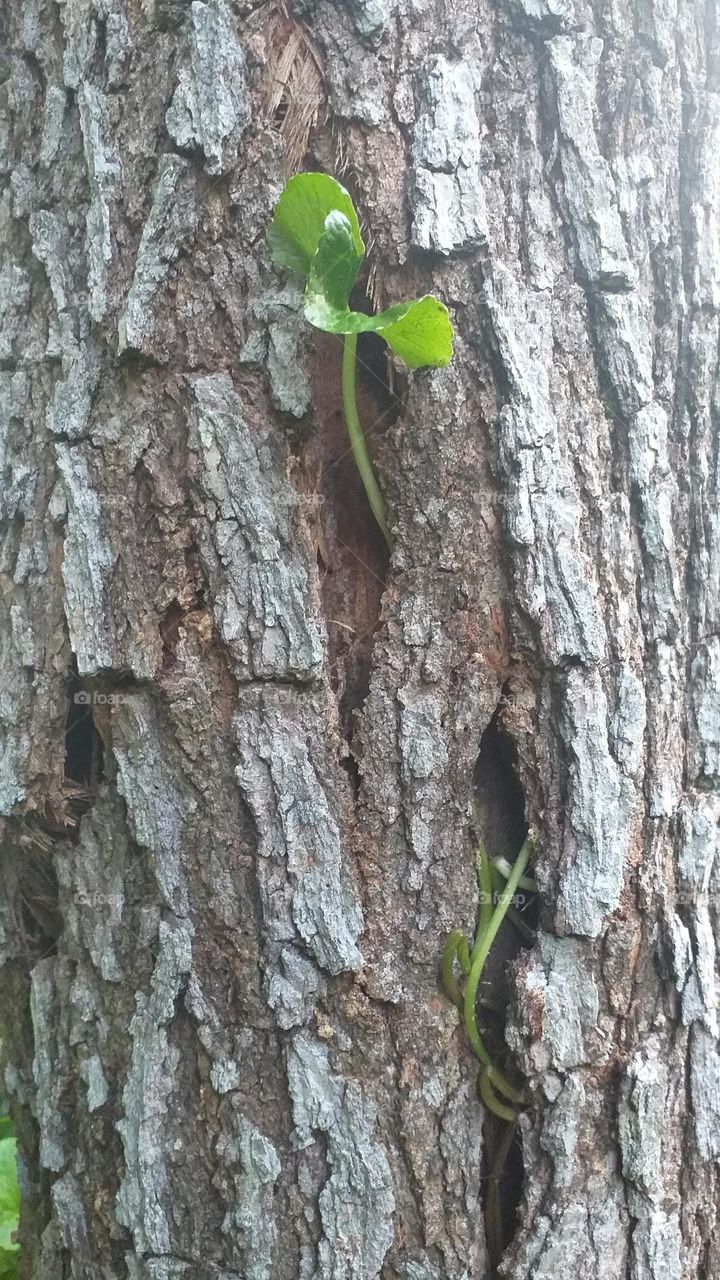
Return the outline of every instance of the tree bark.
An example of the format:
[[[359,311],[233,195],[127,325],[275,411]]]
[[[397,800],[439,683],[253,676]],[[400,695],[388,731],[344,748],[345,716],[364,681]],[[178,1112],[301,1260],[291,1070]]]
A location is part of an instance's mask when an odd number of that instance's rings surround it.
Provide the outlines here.
[[[540,897],[537,942],[500,951],[487,992],[532,1094],[503,1186],[507,1246],[500,1273],[515,1280],[719,1279],[718,826],[720,818],[720,444],[717,377],[720,292],[720,16],[715,0],[635,0],[592,7],[581,0],[277,0],[25,0],[5,14],[0,384],[3,485],[0,764],[4,1076],[22,1149],[21,1277],[66,1280],[475,1280],[491,1272],[484,1226],[486,1120],[459,1015],[438,988],[439,953],[451,927],[474,928],[476,835],[510,859],[531,825]],[[371,253],[356,305],[384,305],[432,291],[449,304],[457,332],[451,367],[407,375],[370,339],[361,347],[360,408],[388,506],[394,546],[388,556],[348,454],[340,410],[340,342],[305,329],[298,286],[271,269],[263,236],[286,175],[316,167],[340,177],[358,204]]]

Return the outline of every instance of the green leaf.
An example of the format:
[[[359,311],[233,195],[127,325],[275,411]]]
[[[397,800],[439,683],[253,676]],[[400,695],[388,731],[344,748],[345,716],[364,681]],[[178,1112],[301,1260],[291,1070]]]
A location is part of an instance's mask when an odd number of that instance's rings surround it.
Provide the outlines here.
[[[393,350],[411,368],[447,365],[452,358],[453,348],[453,331],[448,311],[444,304],[429,294],[413,302],[398,304],[373,317],[334,306],[324,294],[311,292],[308,284],[305,307],[306,318],[315,326],[325,331],[340,334],[367,332],[377,332],[386,340]]]
[[[302,173],[290,179],[277,202],[267,236],[268,247],[274,263],[307,276],[324,231],[328,215],[335,211],[343,214],[349,223],[356,253],[363,257],[364,248],[356,212],[349,194],[334,178],[320,173]]]
[[[321,311],[324,305],[332,312],[346,312],[349,293],[354,283],[363,257],[362,251],[358,252],[349,219],[340,211],[334,209],[327,217],[309,273],[306,291],[306,313],[309,306],[317,306]]]
[[[16,1280],[17,1272],[17,1250],[10,1252],[0,1248],[0,1280]]]
[[[0,1142],[0,1276],[10,1273],[7,1269],[19,1247],[11,1238],[18,1225],[20,1202],[15,1153],[16,1147],[15,1138],[3,1138]]]
[[[394,307],[374,317],[373,330],[380,333],[399,357],[411,368],[446,366],[450,362],[453,352],[453,330],[447,307],[432,295],[426,295],[420,299],[400,307]]]

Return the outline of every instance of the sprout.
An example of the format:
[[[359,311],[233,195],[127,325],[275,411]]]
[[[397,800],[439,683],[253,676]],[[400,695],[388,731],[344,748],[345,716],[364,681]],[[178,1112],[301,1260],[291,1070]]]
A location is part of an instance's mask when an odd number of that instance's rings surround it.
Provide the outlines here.
[[[351,447],[373,514],[389,545],[390,541],[385,506],[367,451],[357,409],[355,393],[357,334],[367,332],[378,333],[410,368],[447,365],[452,357],[453,330],[446,306],[430,294],[414,301],[401,303],[373,316],[352,311],[347,303],[365,253],[356,212],[348,192],[332,177],[319,173],[303,173],[290,179],[277,203],[266,238],[274,264],[298,273],[305,279],[304,313],[308,321],[320,330],[344,336],[342,383],[343,405]]]

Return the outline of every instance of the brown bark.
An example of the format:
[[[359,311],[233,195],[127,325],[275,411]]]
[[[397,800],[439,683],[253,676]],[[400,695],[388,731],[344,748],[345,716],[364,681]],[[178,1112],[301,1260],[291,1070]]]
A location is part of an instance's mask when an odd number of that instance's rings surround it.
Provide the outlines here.
[[[720,767],[720,480],[717,367],[720,290],[719,15],[714,0],[589,5],[580,0],[365,0],[259,4],[212,0],[30,0],[7,13],[1,89],[7,146],[0,211],[0,440],[3,460],[0,744],[2,1015],[5,1073],[24,1160],[22,1276],[148,1280],[476,1280],[489,1271],[483,1220],[483,1112],[458,1015],[438,990],[438,956],[450,927],[472,928],[476,905],[473,831],[512,858],[528,823],[536,830],[541,903],[537,943],[513,958],[500,949],[487,997],[508,1010],[505,1036],[533,1092],[504,1186],[509,1242],[502,1273],[515,1279],[719,1280],[717,1198],[720,1116],[716,954]],[[300,167],[331,171],[352,190],[370,243],[367,301],[380,305],[433,290],[450,305],[458,338],[450,368],[407,375],[370,342],[361,351],[361,406],[390,513],[394,547],[388,558],[346,451],[339,401],[339,344],[304,329],[298,286],[270,268],[263,235],[285,176]]]

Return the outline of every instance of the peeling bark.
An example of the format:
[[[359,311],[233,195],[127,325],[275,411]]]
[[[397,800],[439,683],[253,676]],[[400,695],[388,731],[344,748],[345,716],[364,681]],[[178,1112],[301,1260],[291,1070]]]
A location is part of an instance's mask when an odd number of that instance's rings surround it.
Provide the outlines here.
[[[538,940],[516,954],[500,948],[488,994],[532,1094],[506,1184],[509,1241],[500,1273],[513,1278],[719,1279],[717,1169],[720,1147],[717,953],[720,792],[720,443],[718,428],[720,18],[712,1],[589,6],[581,0],[362,0],[256,4],[239,0],[30,0],[7,13],[0,88],[3,152],[0,206],[0,430],[3,605],[0,621],[0,954],[3,1069],[23,1159],[22,1277],[193,1280],[471,1280],[491,1274],[483,1222],[485,1118],[459,1016],[438,991],[438,956],[450,927],[472,928],[476,909],[473,830],[510,858],[529,823],[537,833]],[[289,167],[332,171],[351,188],[372,246],[364,286],[374,305],[433,291],[448,302],[457,331],[455,360],[446,371],[391,370],[373,338],[361,349],[360,403],[393,528],[389,562],[348,457],[340,416],[337,344],[304,330],[297,286],[272,270],[262,237]]]

